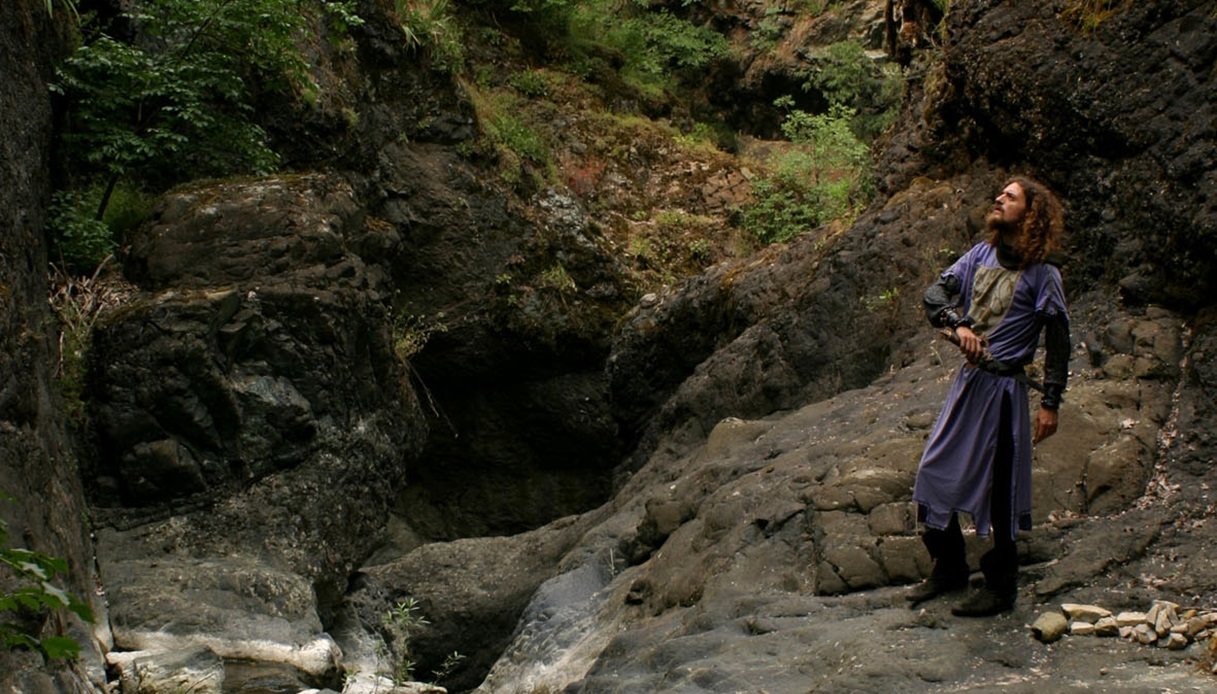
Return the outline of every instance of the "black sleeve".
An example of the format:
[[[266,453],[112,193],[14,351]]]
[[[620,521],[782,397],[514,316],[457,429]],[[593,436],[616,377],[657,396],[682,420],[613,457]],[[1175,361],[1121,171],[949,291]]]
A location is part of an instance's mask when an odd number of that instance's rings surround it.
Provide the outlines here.
[[[1068,317],[1063,312],[1045,318],[1045,386],[1041,405],[1048,409],[1058,409],[1067,383],[1069,359],[1072,351]]]
[[[959,300],[961,284],[959,278],[953,275],[940,275],[937,281],[926,289],[923,295],[923,305],[930,323],[936,328],[949,327],[953,328],[966,322],[959,312]]]

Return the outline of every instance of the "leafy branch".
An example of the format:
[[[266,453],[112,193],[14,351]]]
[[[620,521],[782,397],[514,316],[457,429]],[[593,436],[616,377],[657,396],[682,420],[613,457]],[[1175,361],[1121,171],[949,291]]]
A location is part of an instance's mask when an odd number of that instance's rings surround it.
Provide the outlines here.
[[[23,623],[22,617],[67,609],[89,623],[94,619],[88,606],[53,583],[53,579],[68,572],[66,561],[33,550],[0,546],[0,565],[17,579],[17,587],[10,592],[0,591],[0,641],[6,649],[26,648],[39,651],[49,659],[76,657],[81,646],[69,636],[48,636],[40,638]],[[7,522],[0,518],[0,545],[6,544],[8,532]],[[0,498],[7,500],[12,499],[0,491]]]

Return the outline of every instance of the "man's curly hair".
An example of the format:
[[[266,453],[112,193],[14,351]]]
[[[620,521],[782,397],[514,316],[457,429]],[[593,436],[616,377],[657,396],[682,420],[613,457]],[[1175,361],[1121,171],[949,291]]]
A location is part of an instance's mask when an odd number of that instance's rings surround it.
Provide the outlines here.
[[[1060,250],[1064,231],[1064,216],[1062,206],[1057,198],[1045,185],[1027,177],[1017,176],[1007,181],[1004,187],[1016,182],[1025,194],[1025,212],[1015,250],[1022,259],[1022,267],[1045,261],[1051,253]],[[999,243],[1002,229],[994,227],[991,231],[989,243],[995,246]]]

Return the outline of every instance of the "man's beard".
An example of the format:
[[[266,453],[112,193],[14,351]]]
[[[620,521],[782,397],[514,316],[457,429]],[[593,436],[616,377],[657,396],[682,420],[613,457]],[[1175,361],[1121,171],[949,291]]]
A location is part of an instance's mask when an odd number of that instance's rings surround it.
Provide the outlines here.
[[[1015,236],[1019,230],[1020,224],[1009,222],[1001,219],[1000,213],[991,210],[986,217],[986,225],[989,231],[994,232],[1004,237]]]

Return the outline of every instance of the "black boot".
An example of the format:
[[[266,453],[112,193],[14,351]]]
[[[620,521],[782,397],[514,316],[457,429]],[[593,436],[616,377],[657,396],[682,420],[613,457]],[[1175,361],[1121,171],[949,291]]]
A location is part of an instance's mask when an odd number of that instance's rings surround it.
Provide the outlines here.
[[[967,587],[969,579],[969,572],[965,564],[940,570],[938,564],[929,577],[917,584],[906,593],[905,598],[910,603],[910,607],[914,607],[921,603],[944,594],[955,592]]]
[[[930,576],[912,588],[905,596],[911,607],[938,596],[960,590],[968,585],[970,572],[967,566],[964,541],[957,517],[953,516],[946,529],[942,530],[927,528],[922,536],[922,540],[935,564]]]
[[[1017,596],[1017,571],[1018,565],[1017,552],[1012,541],[1001,543],[981,557],[981,569],[985,576],[985,586],[971,594],[958,604],[952,607],[952,614],[957,616],[974,617],[992,616],[1013,609]]]
[[[1013,609],[1016,601],[1016,591],[1006,590],[996,590],[988,586],[984,586],[970,594],[951,609],[952,614],[963,617],[979,617],[992,616]]]

